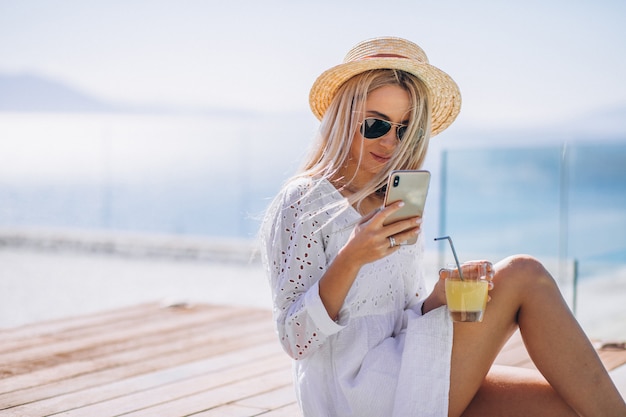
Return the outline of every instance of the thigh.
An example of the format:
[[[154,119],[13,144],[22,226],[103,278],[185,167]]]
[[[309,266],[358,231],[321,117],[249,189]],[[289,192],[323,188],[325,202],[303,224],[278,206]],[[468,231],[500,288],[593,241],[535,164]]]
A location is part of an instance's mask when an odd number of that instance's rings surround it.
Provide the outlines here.
[[[513,417],[525,417],[529,416],[542,417],[579,416],[558,395],[537,370],[500,366],[496,365],[492,367],[469,406],[461,416],[466,417],[502,416]]]
[[[454,323],[454,332],[451,363],[450,392],[450,416],[459,416],[470,403],[482,385],[496,357],[506,342],[517,328],[517,316],[521,302],[519,298],[520,290],[515,287],[522,284],[515,276],[512,270],[511,263],[505,260],[495,265],[494,288],[490,292],[491,299],[487,306],[482,323]]]

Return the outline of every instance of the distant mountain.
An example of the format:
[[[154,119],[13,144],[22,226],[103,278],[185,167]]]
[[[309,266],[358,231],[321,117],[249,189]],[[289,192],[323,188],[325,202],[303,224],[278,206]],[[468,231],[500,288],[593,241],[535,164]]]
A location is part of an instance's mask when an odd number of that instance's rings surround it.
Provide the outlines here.
[[[98,112],[121,113],[160,114],[194,114],[243,117],[255,116],[256,112],[247,109],[235,108],[223,108],[195,106],[175,106],[164,104],[138,104],[116,103],[103,100],[62,82],[41,76],[27,73],[13,75],[0,73],[0,111],[15,112]]]
[[[27,112],[34,111],[87,112],[100,112],[123,111],[122,106],[116,105],[94,97],[66,84],[31,74],[4,75],[0,73],[0,111],[20,111]]]

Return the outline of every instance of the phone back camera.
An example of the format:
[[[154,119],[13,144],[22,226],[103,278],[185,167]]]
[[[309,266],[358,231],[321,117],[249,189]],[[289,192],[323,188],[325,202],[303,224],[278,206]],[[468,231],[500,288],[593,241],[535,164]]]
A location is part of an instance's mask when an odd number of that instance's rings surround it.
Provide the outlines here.
[[[396,187],[399,185],[400,180],[400,176],[396,175],[393,180],[393,186]]]

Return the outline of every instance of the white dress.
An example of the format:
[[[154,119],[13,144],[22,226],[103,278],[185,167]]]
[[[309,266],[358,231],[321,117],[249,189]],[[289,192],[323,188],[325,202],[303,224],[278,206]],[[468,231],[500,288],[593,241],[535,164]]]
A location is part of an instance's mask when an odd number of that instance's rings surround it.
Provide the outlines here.
[[[335,322],[329,317],[320,299],[318,282],[338,252],[344,245],[361,216],[327,180],[297,179],[285,186],[268,211],[262,231],[264,261],[269,277],[273,295],[274,317],[280,341],[284,349],[294,360],[294,380],[298,401],[305,417],[381,416],[447,416],[452,338],[452,324],[444,306],[422,316],[421,306],[427,294],[420,266],[424,242],[402,248],[391,255],[362,267]]]

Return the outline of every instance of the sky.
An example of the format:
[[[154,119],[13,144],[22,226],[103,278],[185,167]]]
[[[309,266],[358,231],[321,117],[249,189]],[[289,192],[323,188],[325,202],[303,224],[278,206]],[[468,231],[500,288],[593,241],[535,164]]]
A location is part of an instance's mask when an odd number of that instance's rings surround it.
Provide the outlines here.
[[[626,106],[626,24],[626,2],[615,0],[530,0],[525,2],[445,0],[412,1],[334,0],[243,0],[221,1],[199,0],[0,0],[0,73],[14,74],[26,72],[50,77],[107,100],[124,103],[194,106],[276,112],[308,112],[308,91],[315,78],[326,69],[339,63],[351,47],[363,39],[384,35],[406,37],[424,48],[432,64],[450,74],[460,85],[464,106],[457,125],[498,128],[541,125],[572,120],[584,120],[585,114]]]

